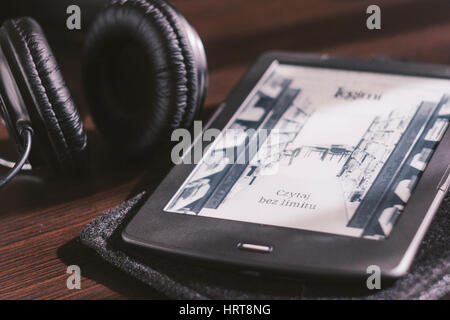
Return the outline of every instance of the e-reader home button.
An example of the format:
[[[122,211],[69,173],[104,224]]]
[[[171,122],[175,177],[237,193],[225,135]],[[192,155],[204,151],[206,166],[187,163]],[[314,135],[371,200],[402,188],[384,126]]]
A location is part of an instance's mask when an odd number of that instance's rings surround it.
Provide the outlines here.
[[[241,250],[250,251],[261,253],[269,253],[273,251],[273,247],[271,246],[264,245],[258,244],[248,243],[244,243],[240,242],[239,244],[238,242],[237,248]]]

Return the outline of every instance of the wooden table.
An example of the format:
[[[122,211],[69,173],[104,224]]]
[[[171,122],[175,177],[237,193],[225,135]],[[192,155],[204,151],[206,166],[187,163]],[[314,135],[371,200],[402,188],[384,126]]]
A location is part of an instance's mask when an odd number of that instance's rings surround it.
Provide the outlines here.
[[[78,237],[83,226],[104,212],[152,184],[156,184],[161,174],[116,166],[113,155],[105,153],[88,113],[81,89],[79,72],[80,46],[78,42],[71,43],[67,39],[61,43],[55,43],[55,52],[86,124],[95,154],[93,162],[94,174],[90,179],[81,182],[67,181],[44,181],[37,175],[22,175],[0,193],[0,298],[21,299],[82,299],[161,298],[161,295],[105,263],[90,250],[81,245]],[[210,84],[203,119],[221,102],[258,55],[267,50],[276,49],[365,57],[383,56],[422,62],[450,64],[450,2],[446,0],[416,0],[376,1],[381,6],[382,30],[370,31],[366,28],[366,8],[372,1],[350,0],[337,1],[333,0],[308,1],[240,0],[215,1],[205,0],[178,0],[173,2],[199,32],[205,42],[210,68]],[[72,264],[80,265],[82,274],[82,290],[68,290],[66,286],[66,267]],[[13,155],[6,131],[0,128],[0,149],[3,155]]]

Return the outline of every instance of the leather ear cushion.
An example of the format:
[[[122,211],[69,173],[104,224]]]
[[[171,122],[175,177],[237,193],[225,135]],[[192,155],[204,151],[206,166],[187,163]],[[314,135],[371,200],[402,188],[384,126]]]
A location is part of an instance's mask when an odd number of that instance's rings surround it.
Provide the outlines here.
[[[170,130],[187,124],[197,104],[197,72],[188,42],[180,28],[175,11],[161,1],[127,0],[115,1],[101,13],[92,26],[87,42],[83,70],[85,87],[91,111],[97,126],[111,142],[125,152],[138,153],[147,151],[164,137],[168,137]]]
[[[188,90],[187,93],[187,104],[182,121],[181,126],[186,127],[191,125],[194,117],[196,114],[200,105],[199,100],[204,100],[198,96],[200,89],[198,79],[199,71],[197,70],[200,63],[197,60],[196,54],[191,46],[191,42],[188,37],[187,28],[193,29],[187,22],[181,14],[168,3],[163,0],[152,0],[166,16],[166,17],[171,24],[175,33],[176,33],[184,60],[186,71],[187,82],[186,85]]]
[[[45,36],[37,22],[30,18],[20,18],[5,22],[4,26],[12,45],[26,85],[20,86],[21,94],[28,97],[27,101],[31,101],[35,103],[27,103],[26,107],[29,113],[35,133],[40,139],[40,144],[46,144],[48,154],[44,155],[51,164],[64,171],[71,171],[83,165],[79,162],[84,160],[87,147],[87,137],[79,114],[76,109]]]

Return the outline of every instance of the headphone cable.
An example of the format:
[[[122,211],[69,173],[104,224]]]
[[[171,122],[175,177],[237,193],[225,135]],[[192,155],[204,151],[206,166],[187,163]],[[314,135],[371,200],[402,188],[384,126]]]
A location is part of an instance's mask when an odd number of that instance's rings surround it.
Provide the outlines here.
[[[15,162],[7,160],[8,159],[0,158],[0,166],[11,169],[15,166]],[[22,167],[21,171],[27,171],[32,170],[32,168],[31,164],[27,163]]]
[[[20,158],[14,165],[12,169],[8,174],[3,177],[0,178],[0,188],[4,186],[9,182],[18,174],[25,164],[30,154],[32,143],[32,139],[33,131],[31,127],[29,126],[24,126],[22,129],[21,133],[25,143],[25,147],[22,154]]]

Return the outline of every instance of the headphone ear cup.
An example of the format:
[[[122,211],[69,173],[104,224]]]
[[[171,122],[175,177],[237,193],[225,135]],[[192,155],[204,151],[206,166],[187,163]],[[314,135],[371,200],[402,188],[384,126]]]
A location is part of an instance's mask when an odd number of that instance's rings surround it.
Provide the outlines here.
[[[198,113],[205,100],[208,80],[208,74],[207,61],[204,47],[201,39],[195,29],[191,26],[180,12],[169,3],[162,0],[152,0],[166,16],[173,27],[179,41],[183,54],[186,67],[187,75],[188,100],[186,109],[183,116],[182,126],[187,127],[191,126],[194,118]]]
[[[206,87],[206,59],[203,52],[203,64],[197,61],[199,55],[195,53],[191,45],[192,41],[183,29],[185,25],[179,18],[180,14],[167,4],[161,1],[129,0],[115,1],[100,14],[92,26],[86,44],[83,71],[85,88],[91,112],[97,126],[104,136],[124,153],[139,154],[147,152],[165,137],[169,138],[171,129],[189,126],[201,104],[205,93],[205,88],[199,89],[199,73],[202,79],[201,85]],[[202,49],[200,38],[194,40],[199,42]]]
[[[26,107],[34,133],[34,138],[31,159],[32,165],[45,163],[56,171],[69,173],[84,166],[87,147],[87,137],[79,114],[74,104],[49,45],[41,28],[33,19],[25,17],[6,21],[0,30],[1,45]]]

